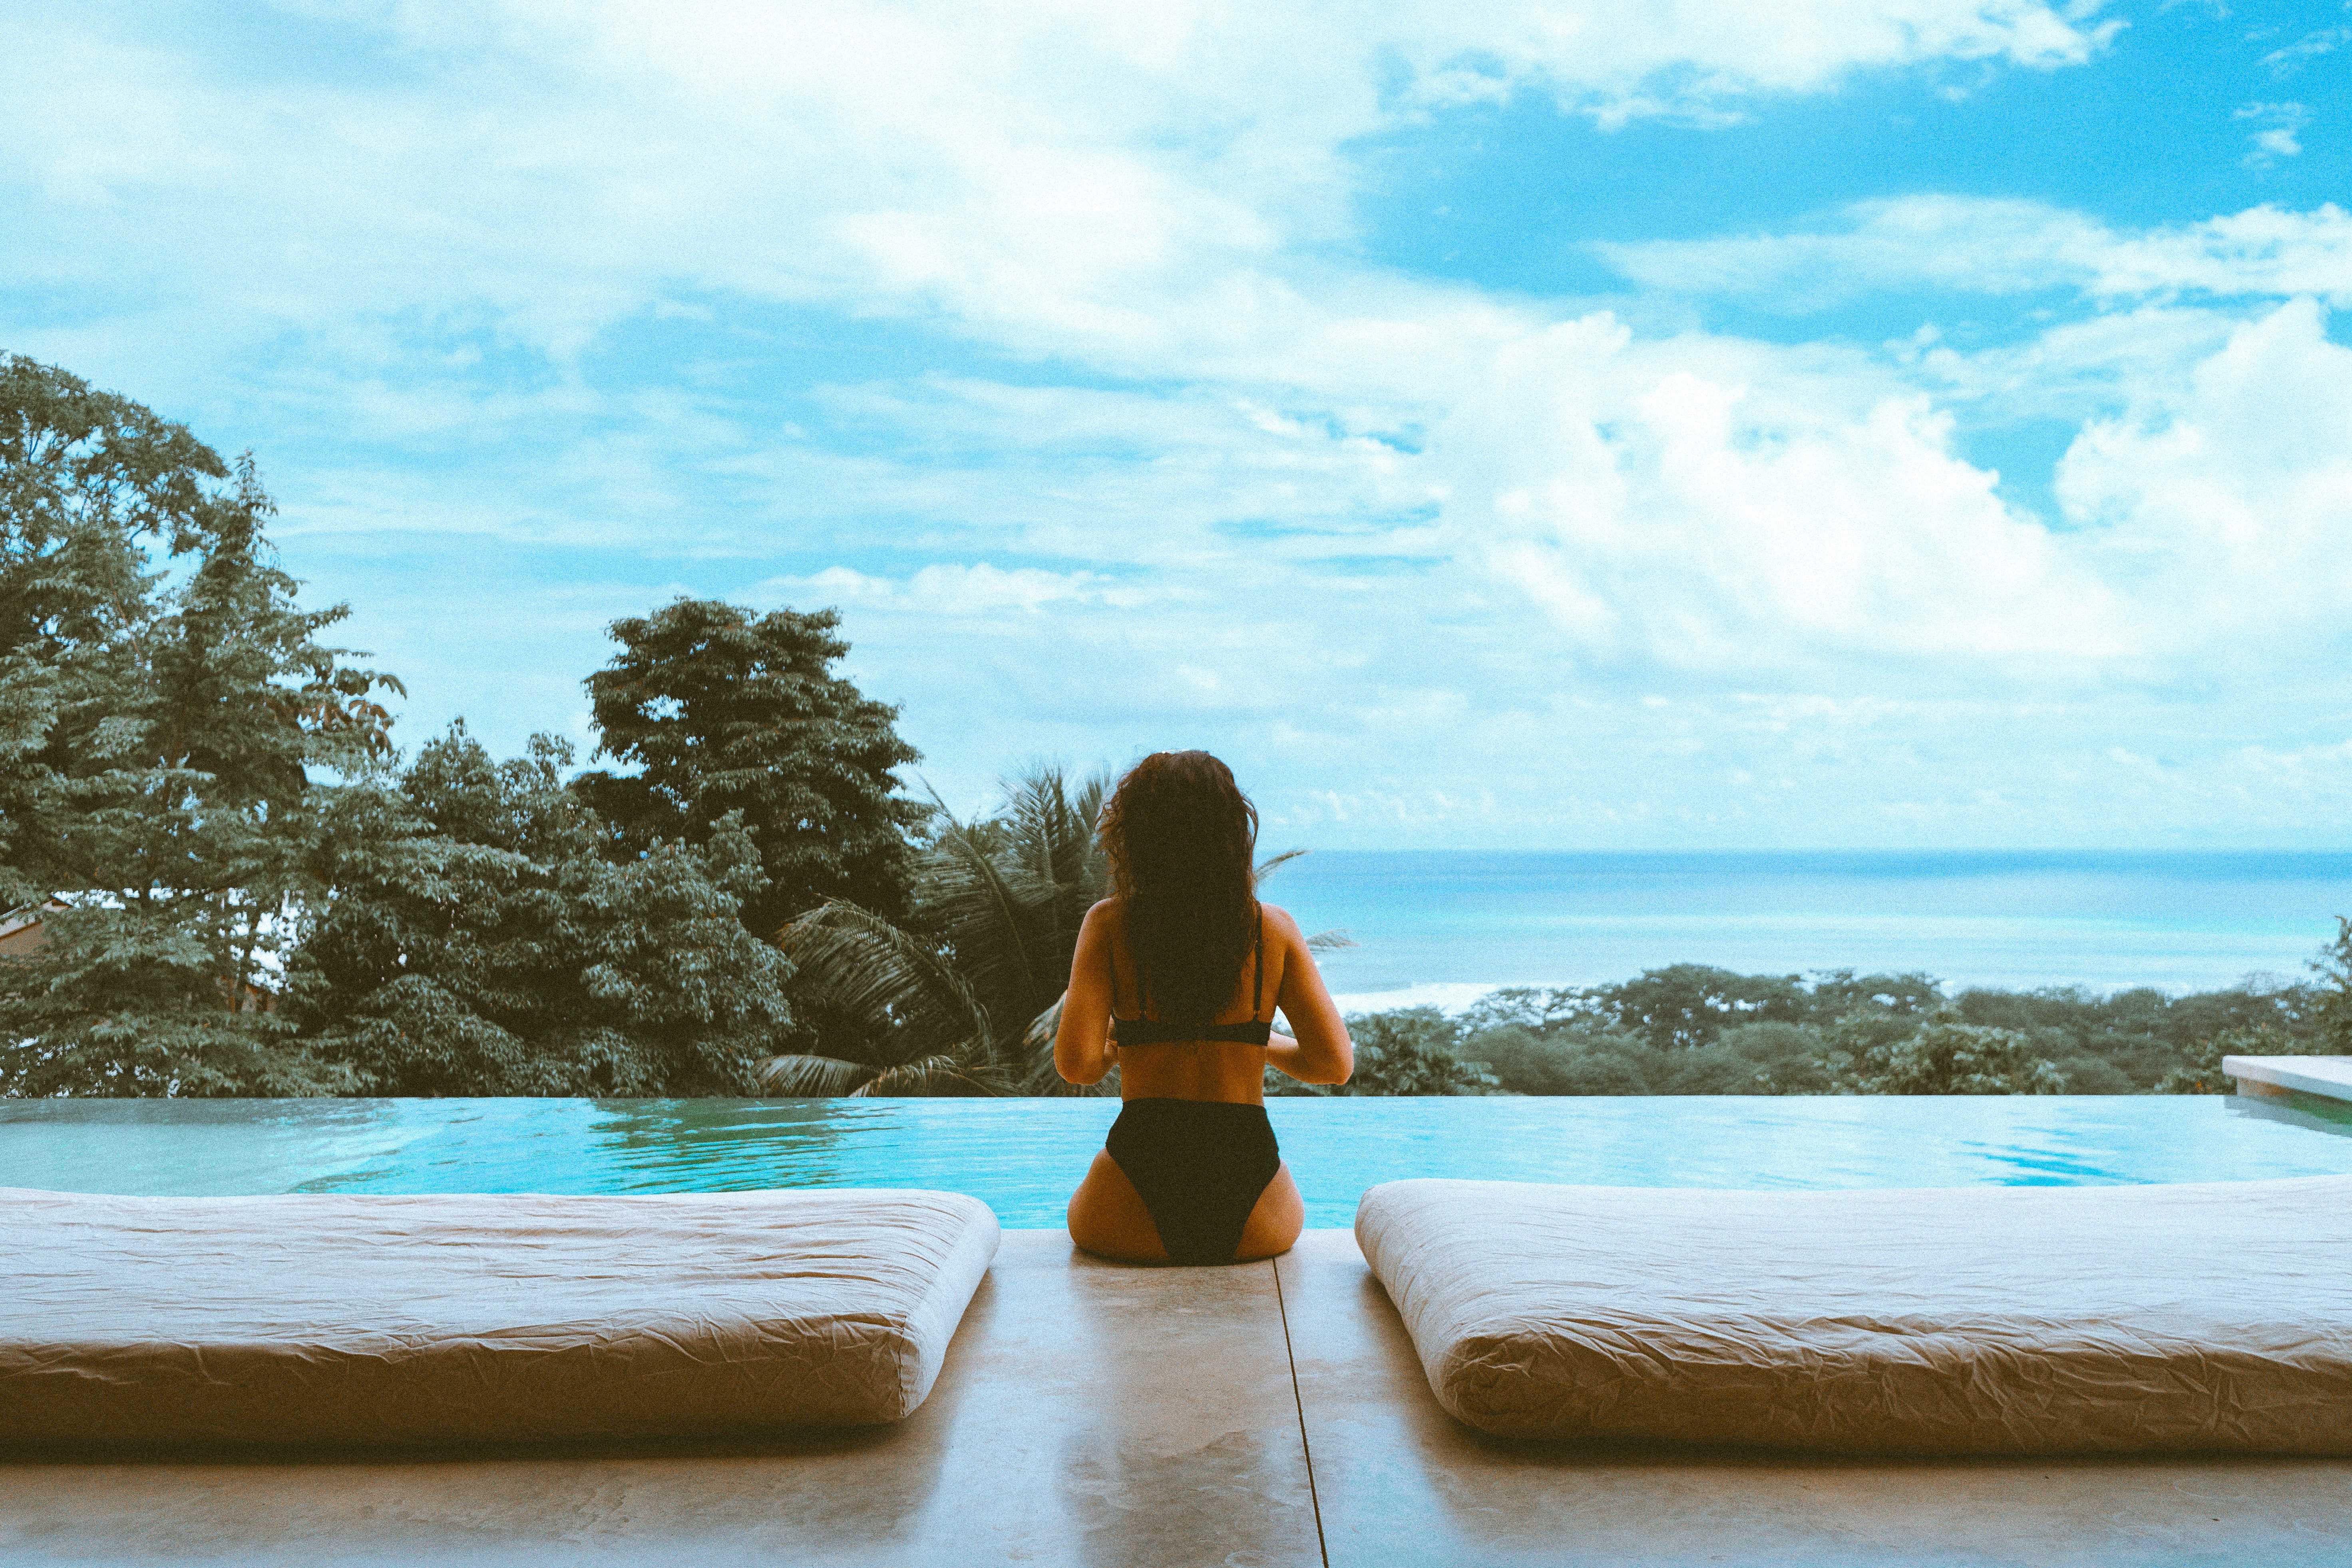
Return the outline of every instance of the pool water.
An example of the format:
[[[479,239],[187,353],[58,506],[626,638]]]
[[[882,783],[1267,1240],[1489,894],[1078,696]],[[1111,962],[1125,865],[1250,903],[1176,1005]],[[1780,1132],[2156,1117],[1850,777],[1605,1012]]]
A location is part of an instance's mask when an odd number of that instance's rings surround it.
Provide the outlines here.
[[[981,1197],[1009,1227],[1053,1226],[1118,1109],[1109,1100],[0,1100],[0,1186],[147,1194],[212,1195],[298,1192],[542,1192],[588,1194],[845,1185],[940,1188]],[[1276,1099],[1267,1109],[1316,1226],[1347,1226],[1363,1189],[1385,1180],[1436,1176],[1643,1186],[1831,1188],[2217,1181],[2352,1173],[2352,1114],[2225,1097],[1630,1098]]]

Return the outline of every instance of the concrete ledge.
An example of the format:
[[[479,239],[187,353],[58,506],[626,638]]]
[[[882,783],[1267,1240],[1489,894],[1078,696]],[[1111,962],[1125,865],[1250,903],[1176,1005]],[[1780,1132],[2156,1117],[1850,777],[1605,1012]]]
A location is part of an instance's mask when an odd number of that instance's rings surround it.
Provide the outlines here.
[[[2234,1081],[2238,1093],[2260,1097],[2278,1098],[2295,1093],[2352,1103],[2352,1057],[2226,1056],[2222,1062],[2222,1071]]]

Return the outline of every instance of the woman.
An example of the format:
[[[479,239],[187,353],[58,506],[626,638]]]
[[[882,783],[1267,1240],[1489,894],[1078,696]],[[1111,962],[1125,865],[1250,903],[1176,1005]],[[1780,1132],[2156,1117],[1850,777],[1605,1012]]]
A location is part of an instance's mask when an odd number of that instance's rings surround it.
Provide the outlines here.
[[[1352,1046],[1294,920],[1253,896],[1256,814],[1223,763],[1205,752],[1153,752],[1120,780],[1097,828],[1111,866],[1113,892],[1084,918],[1055,1043],[1055,1068],[1069,1082],[1090,1085],[1118,1064],[1124,1104],[1106,1143],[1068,1205],[1068,1227],[1078,1247],[1118,1260],[1222,1263],[1269,1258],[1290,1248],[1304,1225],[1303,1200],[1278,1152],[1262,1101],[1266,1066],[1307,1083],[1342,1084],[1352,1071]],[[1277,1006],[1297,1032],[1295,1037],[1270,1031]]]

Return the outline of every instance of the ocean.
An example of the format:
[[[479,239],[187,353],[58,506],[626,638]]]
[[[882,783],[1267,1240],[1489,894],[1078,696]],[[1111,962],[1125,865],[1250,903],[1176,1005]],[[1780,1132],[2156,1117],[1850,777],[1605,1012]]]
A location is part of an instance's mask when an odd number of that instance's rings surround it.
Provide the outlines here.
[[[1292,910],[1308,931],[1343,928],[1360,945],[1322,955],[1326,982],[1347,1011],[1423,1004],[1456,1007],[1499,985],[1577,985],[1628,978],[1646,968],[1689,961],[1748,973],[1925,971],[1955,987],[2082,985],[2098,992],[2147,985],[2176,994],[2233,985],[2252,973],[2299,979],[2352,906],[2352,852],[1615,852],[1318,851],[1284,866],[1264,884],[1264,897]]]

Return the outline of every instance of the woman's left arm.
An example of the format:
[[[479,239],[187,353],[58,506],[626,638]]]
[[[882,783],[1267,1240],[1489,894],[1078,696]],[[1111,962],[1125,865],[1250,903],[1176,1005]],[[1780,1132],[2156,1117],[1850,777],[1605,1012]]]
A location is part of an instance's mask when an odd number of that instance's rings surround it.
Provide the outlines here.
[[[1101,1079],[1117,1060],[1117,1048],[1109,1037],[1111,1011],[1108,983],[1110,905],[1107,900],[1088,910],[1078,932],[1068,986],[1064,997],[1055,1045],[1055,1063],[1057,1073],[1071,1084],[1090,1085]]]

